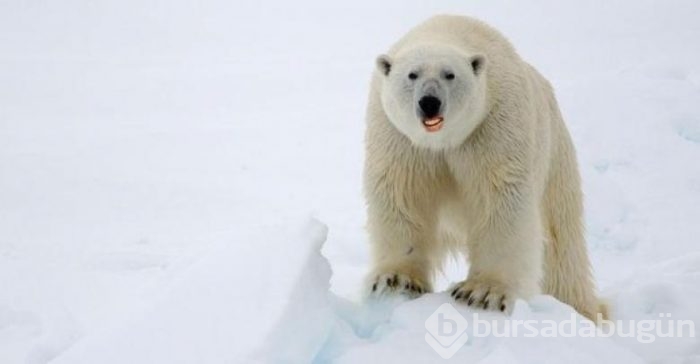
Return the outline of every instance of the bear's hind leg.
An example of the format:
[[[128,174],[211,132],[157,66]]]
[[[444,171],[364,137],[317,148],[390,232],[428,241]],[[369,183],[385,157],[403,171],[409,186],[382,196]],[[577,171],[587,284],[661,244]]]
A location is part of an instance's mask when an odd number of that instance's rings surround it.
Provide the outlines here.
[[[594,321],[598,321],[598,313],[603,320],[608,318],[607,308],[605,304],[597,300],[594,283],[584,237],[582,218],[577,209],[572,206],[566,206],[567,202],[559,199],[560,203],[557,204],[556,212],[550,214],[547,233],[548,237],[545,248],[543,292],[552,296],[576,309],[582,315]]]

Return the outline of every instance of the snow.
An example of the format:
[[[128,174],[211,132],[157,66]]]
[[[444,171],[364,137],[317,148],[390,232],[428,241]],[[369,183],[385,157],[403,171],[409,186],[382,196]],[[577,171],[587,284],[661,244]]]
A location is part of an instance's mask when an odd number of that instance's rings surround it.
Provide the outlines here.
[[[369,263],[361,185],[365,101],[374,58],[409,28],[434,13],[472,14],[503,30],[523,56],[551,80],[577,148],[584,184],[589,249],[601,293],[612,305],[615,320],[656,320],[665,313],[700,324],[700,92],[699,3],[685,0],[664,1],[514,2],[502,0],[482,2],[357,1],[341,3],[307,0],[292,2],[125,1],[0,2],[0,363],[183,363],[278,362],[282,363],[437,362],[444,360],[426,343],[425,320],[450,298],[442,291],[411,301],[362,303],[360,288]],[[645,344],[633,338],[520,338],[472,337],[449,361],[490,363],[593,362],[700,363],[700,341],[695,338],[660,338]],[[548,296],[519,301],[511,319],[567,320],[572,310]],[[465,278],[464,264],[449,266],[437,288]],[[459,313],[469,319],[474,311],[457,305]]]

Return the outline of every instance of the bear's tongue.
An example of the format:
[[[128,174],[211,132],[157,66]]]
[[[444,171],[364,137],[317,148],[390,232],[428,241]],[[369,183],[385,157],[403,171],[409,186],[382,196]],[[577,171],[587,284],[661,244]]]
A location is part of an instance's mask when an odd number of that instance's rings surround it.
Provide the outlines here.
[[[424,126],[428,132],[434,132],[439,130],[442,128],[442,124],[444,119],[440,116],[436,116],[438,117],[428,118],[430,119],[424,119],[422,122]]]

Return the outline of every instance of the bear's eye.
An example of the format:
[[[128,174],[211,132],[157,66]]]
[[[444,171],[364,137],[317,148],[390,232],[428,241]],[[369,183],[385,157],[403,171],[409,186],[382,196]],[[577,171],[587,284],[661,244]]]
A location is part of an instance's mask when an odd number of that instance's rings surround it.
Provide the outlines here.
[[[449,80],[453,80],[455,78],[455,74],[450,72],[446,72],[448,73],[445,73],[444,78],[445,76],[445,79]]]
[[[419,77],[418,76],[416,73],[412,72],[410,74],[409,72],[408,78],[411,80],[415,80]]]

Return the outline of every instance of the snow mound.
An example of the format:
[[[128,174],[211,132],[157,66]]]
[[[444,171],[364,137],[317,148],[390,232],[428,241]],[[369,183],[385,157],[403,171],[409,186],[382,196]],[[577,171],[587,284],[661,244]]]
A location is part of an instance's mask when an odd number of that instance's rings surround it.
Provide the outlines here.
[[[266,353],[258,354],[257,361],[271,363],[374,363],[387,362],[422,363],[443,359],[426,341],[426,320],[445,303],[453,303],[446,292],[425,295],[418,299],[409,301],[398,298],[356,304],[335,295],[328,290],[332,272],[327,261],[318,250],[310,253],[292,295],[292,299],[264,345]],[[611,338],[501,338],[488,336],[471,338],[449,359],[454,362],[513,363],[540,363],[544,357],[553,362],[586,363],[594,362],[607,363],[643,363],[641,359],[630,351],[619,345]],[[547,296],[539,296],[529,302],[519,301],[511,320],[552,320],[560,322],[569,319],[574,312],[570,307]],[[482,313],[481,320],[503,320],[504,316],[499,313]],[[471,317],[476,311],[457,306],[457,310],[464,317]]]

